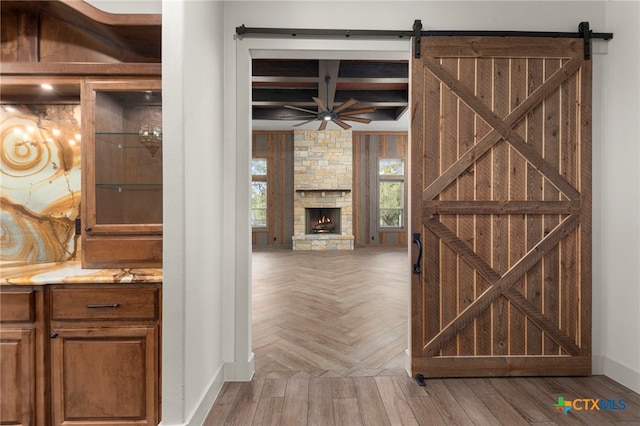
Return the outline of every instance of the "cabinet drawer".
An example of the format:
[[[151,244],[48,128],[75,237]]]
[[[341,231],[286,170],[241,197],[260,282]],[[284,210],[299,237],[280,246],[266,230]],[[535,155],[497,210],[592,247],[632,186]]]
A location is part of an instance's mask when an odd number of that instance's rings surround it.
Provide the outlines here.
[[[51,311],[53,320],[149,320],[154,321],[159,318],[159,290],[154,288],[139,288],[135,289],[54,289],[51,294]]]
[[[0,293],[0,322],[34,322],[35,318],[35,292],[32,290],[28,290],[18,291],[4,291]]]

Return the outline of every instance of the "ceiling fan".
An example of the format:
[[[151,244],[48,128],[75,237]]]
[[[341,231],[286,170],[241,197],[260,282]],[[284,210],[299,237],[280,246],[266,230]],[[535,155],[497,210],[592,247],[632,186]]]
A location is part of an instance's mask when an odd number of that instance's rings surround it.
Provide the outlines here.
[[[352,127],[344,121],[351,121],[368,124],[372,121],[368,118],[358,117],[356,115],[376,112],[374,107],[354,108],[358,103],[356,99],[351,98],[332,109],[329,100],[329,85],[331,78],[328,74],[325,78],[327,98],[326,103],[318,97],[311,97],[318,106],[318,111],[316,111],[289,105],[284,105],[285,108],[291,109],[303,112],[309,115],[292,118],[308,119],[293,126],[296,127],[309,123],[316,120],[322,121],[318,130],[321,131],[325,129],[330,121],[333,122],[345,130]]]

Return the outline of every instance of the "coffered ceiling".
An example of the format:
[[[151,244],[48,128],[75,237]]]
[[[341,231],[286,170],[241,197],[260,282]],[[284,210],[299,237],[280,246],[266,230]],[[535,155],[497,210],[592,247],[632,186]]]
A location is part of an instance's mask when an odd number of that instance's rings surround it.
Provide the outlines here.
[[[408,60],[329,60],[287,59],[254,59],[252,63],[252,116],[255,128],[257,123],[270,123],[266,127],[278,128],[297,126],[307,129],[315,129],[320,126],[322,109],[313,98],[315,97],[330,110],[338,108],[343,103],[351,99],[358,101],[347,111],[375,108],[374,112],[354,114],[357,118],[371,119],[371,125],[387,123],[392,126],[405,118],[408,107]],[[352,121],[347,117],[341,116],[342,120],[349,125],[362,129],[368,126],[364,123]],[[327,129],[338,128],[335,124]]]

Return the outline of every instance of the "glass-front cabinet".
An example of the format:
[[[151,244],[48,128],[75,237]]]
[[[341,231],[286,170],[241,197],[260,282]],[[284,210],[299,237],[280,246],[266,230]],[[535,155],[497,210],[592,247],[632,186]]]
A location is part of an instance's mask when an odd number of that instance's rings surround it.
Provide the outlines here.
[[[82,263],[85,268],[161,267],[162,258],[162,104],[161,81],[152,80],[84,81],[82,87],[82,195]]]

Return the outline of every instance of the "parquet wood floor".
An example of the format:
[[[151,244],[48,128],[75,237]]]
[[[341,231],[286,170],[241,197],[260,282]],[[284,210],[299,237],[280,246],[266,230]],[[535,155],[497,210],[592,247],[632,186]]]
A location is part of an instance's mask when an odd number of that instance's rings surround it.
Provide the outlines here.
[[[404,352],[407,346],[408,281],[408,256],[405,249],[360,249],[352,252],[336,251],[319,252],[301,251],[259,251],[253,253],[252,311],[253,345],[256,362],[256,377],[282,378],[303,377],[401,374],[404,370]]]
[[[404,372],[404,351],[407,345],[408,279],[409,262],[405,250],[359,249],[352,252],[322,252],[260,251],[253,254],[253,341],[256,358],[256,377],[250,382],[226,382],[206,421],[205,426],[231,425],[250,426],[285,425],[351,426],[364,425],[603,425],[640,425],[640,395],[603,376],[568,378],[506,378],[428,379],[426,387],[421,387]],[[581,398],[613,400],[619,410],[572,410],[565,414],[554,406],[560,397],[570,400]],[[620,400],[624,401],[625,409],[621,410]]]

